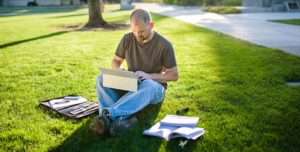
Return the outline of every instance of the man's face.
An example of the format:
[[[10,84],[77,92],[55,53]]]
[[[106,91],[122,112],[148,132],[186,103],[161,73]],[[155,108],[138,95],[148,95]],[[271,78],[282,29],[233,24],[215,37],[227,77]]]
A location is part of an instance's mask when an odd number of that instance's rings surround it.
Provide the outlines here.
[[[134,35],[139,42],[144,42],[149,39],[152,27],[153,27],[152,24],[154,23],[147,24],[143,23],[145,22],[133,20],[131,22],[131,28]]]

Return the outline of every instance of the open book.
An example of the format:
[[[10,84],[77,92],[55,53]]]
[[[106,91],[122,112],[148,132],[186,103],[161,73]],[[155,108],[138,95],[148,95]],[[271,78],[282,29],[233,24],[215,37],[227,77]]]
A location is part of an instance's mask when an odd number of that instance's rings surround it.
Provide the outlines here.
[[[159,122],[157,123],[149,129],[144,131],[143,134],[147,135],[160,137],[165,139],[168,140],[173,139],[171,138],[183,137],[189,139],[195,140],[206,132],[204,130],[203,128],[197,128],[183,127],[179,127],[163,125]]]
[[[197,128],[196,126],[200,118],[196,117],[181,116],[175,115],[166,115],[161,121],[157,123],[149,129],[144,131],[143,134],[147,135],[160,137],[165,139],[168,140],[178,137],[182,137],[195,140],[196,139],[205,133],[204,129],[202,128]]]
[[[197,124],[199,120],[199,119],[200,118],[196,117],[180,116],[176,115],[167,115],[160,121],[162,125],[172,126],[183,127],[196,127]]]

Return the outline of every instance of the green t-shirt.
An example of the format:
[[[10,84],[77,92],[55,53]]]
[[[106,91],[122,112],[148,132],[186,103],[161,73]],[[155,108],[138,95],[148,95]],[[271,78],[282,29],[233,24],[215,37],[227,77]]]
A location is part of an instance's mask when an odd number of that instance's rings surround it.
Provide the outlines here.
[[[176,66],[176,62],[174,50],[172,45],[169,41],[155,31],[153,37],[150,41],[145,44],[137,41],[132,32],[129,33],[125,34],[118,46],[115,55],[126,60],[127,65],[129,71],[142,71],[148,73],[160,73],[163,67],[168,68],[172,68]]]

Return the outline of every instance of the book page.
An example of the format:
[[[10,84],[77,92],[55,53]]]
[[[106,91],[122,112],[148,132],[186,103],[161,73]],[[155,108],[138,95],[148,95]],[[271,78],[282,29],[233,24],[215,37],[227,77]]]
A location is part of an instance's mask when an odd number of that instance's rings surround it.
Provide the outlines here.
[[[205,133],[203,132],[205,132],[203,128],[193,128],[185,127],[181,127],[173,131],[171,135],[170,134],[170,138],[180,137],[180,136],[184,137],[188,139],[192,139],[194,140],[198,138],[199,137]]]
[[[170,126],[164,126],[159,123],[161,122],[159,122],[157,123],[149,129],[144,131],[143,134],[147,135],[160,137],[165,139],[168,140],[170,139],[169,136],[174,130],[178,129],[178,127]]]
[[[197,117],[179,116],[177,115],[166,115],[166,117],[161,120],[161,124],[164,125],[172,126],[183,127],[196,127],[197,124],[199,120],[199,118]]]
[[[59,99],[54,99],[49,101],[49,103],[52,107],[52,108],[56,109],[57,108],[66,107],[77,104],[82,103],[88,101],[88,100],[82,97],[79,98],[75,100],[68,100],[63,98]]]

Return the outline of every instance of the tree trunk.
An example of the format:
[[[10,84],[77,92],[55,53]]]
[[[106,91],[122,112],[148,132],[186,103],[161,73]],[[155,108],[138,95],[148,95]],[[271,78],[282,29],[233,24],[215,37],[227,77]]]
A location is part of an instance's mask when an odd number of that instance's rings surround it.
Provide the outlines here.
[[[89,14],[89,20],[87,24],[86,23],[85,27],[102,27],[106,24],[107,24],[106,20],[105,22],[102,16],[100,4],[102,3],[100,2],[104,3],[103,2],[102,0],[88,0]]]

